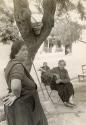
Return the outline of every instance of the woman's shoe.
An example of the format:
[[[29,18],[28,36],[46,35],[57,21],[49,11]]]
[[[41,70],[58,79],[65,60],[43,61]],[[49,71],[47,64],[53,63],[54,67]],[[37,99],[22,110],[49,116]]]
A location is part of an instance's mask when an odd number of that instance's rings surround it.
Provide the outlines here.
[[[76,106],[76,104],[69,102],[68,103],[74,106]]]
[[[64,102],[64,104],[66,107],[70,107],[73,108],[75,106],[73,104],[68,102]]]

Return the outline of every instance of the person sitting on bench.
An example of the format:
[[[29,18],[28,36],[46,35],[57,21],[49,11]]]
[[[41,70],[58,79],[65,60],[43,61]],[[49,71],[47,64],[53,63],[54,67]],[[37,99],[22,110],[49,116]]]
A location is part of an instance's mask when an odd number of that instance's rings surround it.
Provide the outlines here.
[[[75,106],[75,104],[73,102],[74,91],[72,83],[70,81],[69,74],[68,76],[68,71],[65,69],[66,63],[64,60],[59,60],[58,65],[59,66],[54,68],[51,70],[51,74],[52,72],[54,74],[51,82],[50,86],[52,90],[57,90],[58,92],[58,94],[65,105],[71,107]]]
[[[44,62],[42,68],[41,66],[39,70],[41,71],[41,82],[45,84],[46,85],[50,84],[50,76],[49,71],[50,73],[50,68],[47,63],[48,62]]]

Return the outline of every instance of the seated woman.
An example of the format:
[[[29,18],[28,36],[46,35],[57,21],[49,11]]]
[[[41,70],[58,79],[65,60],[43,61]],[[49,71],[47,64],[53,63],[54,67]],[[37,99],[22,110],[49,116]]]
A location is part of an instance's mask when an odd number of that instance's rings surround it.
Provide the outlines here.
[[[7,82],[8,88],[9,91],[7,96],[3,97],[3,101],[5,106],[6,117],[7,119],[8,125],[47,125],[48,123],[42,107],[40,102],[37,90],[37,86],[31,75],[29,73],[26,68],[25,63],[27,61],[28,53],[28,49],[26,45],[23,42],[19,41],[21,42],[16,41],[18,42],[14,42],[11,49],[10,60],[5,69],[5,77]]]
[[[41,82],[45,84],[46,85],[50,84],[50,69],[47,63],[48,62],[44,62],[42,67],[40,67],[41,75]]]
[[[60,60],[58,63],[58,67],[53,68],[51,71],[51,73],[55,74],[57,75],[54,75],[52,80],[51,83],[51,89],[57,90],[60,97],[63,102],[66,106],[72,106],[70,107],[75,106],[73,102],[74,91],[72,83],[71,84],[70,80],[67,70],[65,68],[66,64],[64,60]]]

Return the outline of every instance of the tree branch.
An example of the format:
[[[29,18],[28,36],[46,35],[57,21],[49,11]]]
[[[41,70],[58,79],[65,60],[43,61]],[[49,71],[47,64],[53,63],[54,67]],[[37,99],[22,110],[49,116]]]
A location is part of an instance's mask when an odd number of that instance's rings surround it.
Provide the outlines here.
[[[86,44],[86,41],[80,40],[79,41]]]
[[[41,42],[38,44],[40,44],[44,41],[51,31],[51,30],[54,25],[54,15],[56,8],[56,0],[43,0],[43,7],[44,13],[42,21],[43,22],[43,26],[40,36],[36,39],[39,39],[37,40]]]
[[[34,35],[32,31],[31,20],[31,12],[29,8],[28,0],[13,0],[14,2],[14,13],[16,22],[20,32],[23,38],[26,42],[28,41],[29,42],[33,42],[30,40],[30,36],[31,38],[35,36]]]
[[[14,13],[16,22],[20,32],[23,38],[26,42],[27,43],[32,43],[33,41],[33,44],[38,41],[39,44],[38,45],[40,44],[41,46],[41,44],[46,38],[49,34],[51,30],[54,25],[54,15],[56,7],[56,0],[43,0],[43,7],[44,11],[43,20],[42,19],[43,23],[43,27],[40,35],[39,36],[35,36],[33,30],[32,32],[31,18],[31,14],[28,3],[28,0],[13,0],[14,2]]]

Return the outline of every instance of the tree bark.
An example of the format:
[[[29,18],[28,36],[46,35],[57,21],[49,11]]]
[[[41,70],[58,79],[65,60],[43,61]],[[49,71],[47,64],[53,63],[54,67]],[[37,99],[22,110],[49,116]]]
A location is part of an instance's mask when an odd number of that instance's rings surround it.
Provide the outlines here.
[[[44,13],[42,21],[43,23],[43,27],[42,27],[40,35],[36,36],[33,31],[31,21],[31,12],[29,8],[29,5],[28,0],[13,0],[14,4],[14,14],[16,22],[17,25],[21,34],[23,39],[24,39],[25,43],[28,47],[29,54],[28,58],[29,70],[30,71],[32,65],[32,61],[33,61],[36,54],[40,46],[47,37],[49,34],[51,30],[54,25],[54,15],[56,7],[56,0],[44,0],[43,3],[43,7]]]

